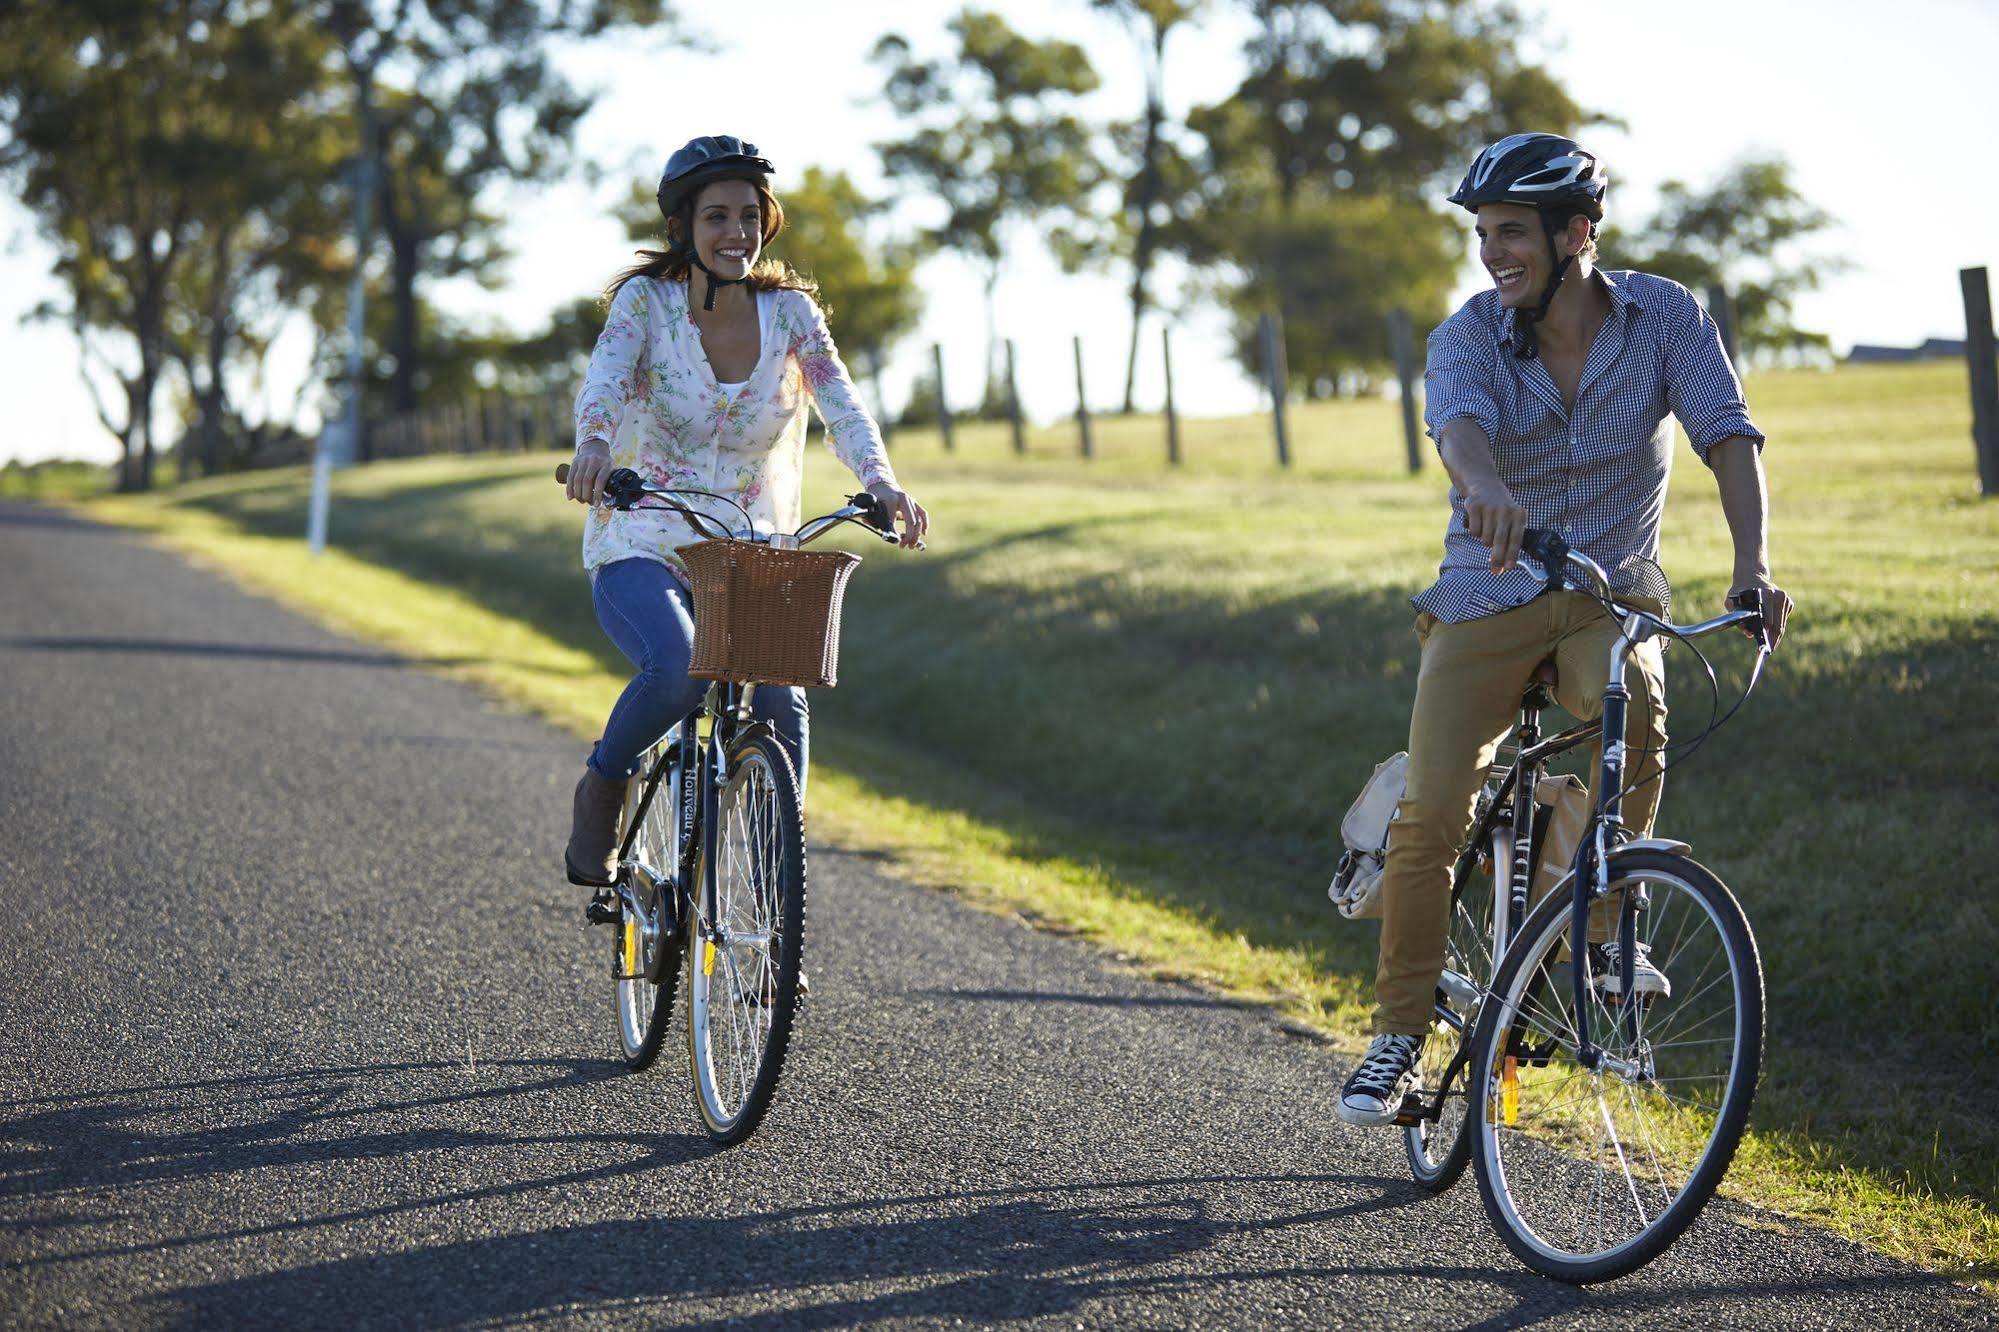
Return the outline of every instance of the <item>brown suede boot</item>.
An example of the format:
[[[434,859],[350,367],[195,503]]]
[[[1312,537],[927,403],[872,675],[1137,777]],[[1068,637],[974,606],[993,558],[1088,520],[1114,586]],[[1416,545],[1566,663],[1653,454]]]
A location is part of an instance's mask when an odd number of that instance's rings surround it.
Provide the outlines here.
[[[613,882],[617,871],[618,823],[629,782],[608,780],[587,765],[573,796],[572,831],[565,853],[565,867],[569,881],[582,886],[603,887]]]

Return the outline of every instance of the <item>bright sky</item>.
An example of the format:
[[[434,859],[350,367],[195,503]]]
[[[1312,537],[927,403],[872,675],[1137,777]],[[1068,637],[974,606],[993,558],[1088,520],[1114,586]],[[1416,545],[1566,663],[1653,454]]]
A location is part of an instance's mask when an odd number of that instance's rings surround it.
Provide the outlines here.
[[[1522,0],[1559,44],[1545,58],[1583,105],[1620,117],[1628,127],[1587,136],[1612,171],[1611,218],[1644,216],[1666,178],[1703,183],[1746,152],[1786,155],[1802,193],[1840,218],[1840,230],[1824,242],[1854,265],[1799,305],[1803,325],[1829,333],[1840,350],[1855,342],[1904,343],[1964,333],[1958,269],[1999,263],[1999,175],[1990,170],[1999,114],[1991,107],[1991,54],[1999,49],[1999,7],[1988,0],[1905,0],[1890,10],[1857,0],[1679,0],[1664,19],[1658,6],[1580,0]],[[662,43],[623,43],[576,63],[577,75],[605,93],[579,134],[579,149],[607,168],[602,179],[515,192],[507,201],[517,258],[499,291],[453,286],[438,297],[455,311],[532,330],[556,304],[599,288],[630,248],[605,214],[634,178],[652,181],[669,150],[693,134],[731,132],[754,141],[778,166],[777,190],[811,163],[845,170],[874,189],[883,185],[871,144],[896,132],[865,54],[882,31],[901,29],[924,54],[942,53],[948,5],[766,0],[750,23],[719,27],[708,5],[685,3],[722,49],[695,55]],[[0,383],[9,411],[0,457],[115,456],[115,441],[96,423],[69,334],[57,326],[20,324],[21,315],[55,294],[44,246],[22,208],[0,199]],[[1092,406],[1113,407],[1121,390],[1128,315],[1121,271],[1066,279],[1026,235],[999,292],[1001,333],[1019,340],[1021,387],[1029,414],[1045,420],[1074,410],[1070,336],[1082,335]],[[944,341],[954,399],[974,395],[984,348],[978,289],[970,269],[945,256],[923,269],[928,315],[888,370],[887,398],[898,406],[932,339]],[[1008,0],[1001,9],[1023,31],[1078,40],[1093,54],[1103,83],[1093,113],[1133,115],[1142,101],[1136,56],[1123,29],[1077,0]],[[1256,390],[1229,366],[1219,318],[1196,309],[1175,327],[1176,391],[1184,412],[1244,411],[1257,405]],[[1169,47],[1168,98],[1176,109],[1224,95],[1235,83],[1243,20],[1226,9]],[[266,394],[294,392],[298,346],[268,368]],[[1146,330],[1140,401],[1157,403],[1156,328]],[[1467,234],[1467,263],[1458,298],[1480,288]],[[923,215],[915,200],[900,217]]]

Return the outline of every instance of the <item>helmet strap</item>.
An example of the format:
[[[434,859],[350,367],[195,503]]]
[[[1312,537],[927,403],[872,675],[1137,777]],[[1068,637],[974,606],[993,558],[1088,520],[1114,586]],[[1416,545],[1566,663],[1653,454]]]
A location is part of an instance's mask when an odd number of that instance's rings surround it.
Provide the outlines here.
[[[1552,271],[1541,298],[1532,313],[1524,313],[1515,311],[1514,351],[1517,359],[1532,360],[1538,356],[1538,324],[1545,319],[1562,281],[1576,256],[1558,254],[1553,231],[1544,212],[1542,220]]]
[[[702,307],[704,311],[713,311],[718,287],[737,285],[748,281],[749,274],[736,278],[722,278],[717,275],[701,260],[691,244],[684,246],[687,257],[694,268],[698,268],[707,278],[707,291]]]

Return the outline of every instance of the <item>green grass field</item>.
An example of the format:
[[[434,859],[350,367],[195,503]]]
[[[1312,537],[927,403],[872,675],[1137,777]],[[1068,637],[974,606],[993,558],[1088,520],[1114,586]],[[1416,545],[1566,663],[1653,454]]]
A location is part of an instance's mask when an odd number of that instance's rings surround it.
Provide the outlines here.
[[[1323,899],[1344,807],[1376,760],[1404,744],[1416,656],[1408,597],[1434,573],[1446,511],[1439,468],[1408,478],[1394,403],[1313,404],[1293,411],[1294,469],[1276,472],[1264,418],[1186,424],[1187,465],[1169,474],[1157,419],[1098,420],[1098,460],[1077,461],[1073,425],[1033,433],[1027,458],[1013,457],[1003,426],[961,426],[953,457],[928,433],[896,437],[903,480],[934,512],[933,549],[918,557],[871,547],[849,594],[840,689],[815,696],[814,832],[880,854],[897,873],[1098,941],[1139,967],[1273,1003],[1291,1020],[1349,1038],[1361,1030],[1374,932],[1339,920]],[[1660,823],[1735,887],[1754,921],[1770,986],[1770,1053],[1750,1138],[1729,1180],[1732,1193],[1999,1289],[1999,1031],[1990,1019],[1999,960],[1999,503],[1977,499],[1961,364],[1766,374],[1750,386],[1753,411],[1770,436],[1775,574],[1800,602],[1790,638],[1751,705],[1670,780]],[[315,565],[300,552],[305,476],[296,472],[227,478],[144,500],[101,500],[94,511],[148,528],[347,629],[381,639],[592,736],[625,670],[595,625],[577,555],[580,517],[549,480],[555,456],[417,460],[342,473],[336,489],[333,554]],[[1711,479],[1681,451],[1663,560],[1686,612],[1719,607],[1731,550]],[[1689,656],[1668,654],[1675,734],[1689,736],[1707,717],[1707,691]],[[813,462],[808,495],[830,508],[846,479],[823,454]],[[1727,705],[1750,653],[1732,640],[1717,647]]]

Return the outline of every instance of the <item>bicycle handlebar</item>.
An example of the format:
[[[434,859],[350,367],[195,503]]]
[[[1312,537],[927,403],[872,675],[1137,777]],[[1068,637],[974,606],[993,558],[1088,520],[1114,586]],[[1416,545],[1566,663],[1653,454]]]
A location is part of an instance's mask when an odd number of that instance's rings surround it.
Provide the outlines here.
[[[1571,547],[1561,535],[1551,530],[1529,527],[1523,533],[1522,550],[1543,567],[1549,591],[1558,591],[1567,585],[1566,570],[1572,568],[1583,574],[1589,585],[1577,587],[1602,601],[1613,602],[1610,576],[1595,561]],[[1675,624],[1661,615],[1647,616],[1674,637],[1692,638],[1729,626],[1741,626],[1765,654],[1771,650],[1767,632],[1754,592],[1743,592],[1733,603],[1740,608],[1692,625]]]
[[[674,499],[675,494],[703,494],[707,492],[677,491],[648,484],[631,468],[615,468],[604,480],[605,499],[614,508],[630,512],[644,498],[657,499],[686,518],[699,535],[712,539],[758,541],[753,521],[747,534],[735,532],[709,516]],[[840,523],[853,521],[888,544],[900,543],[894,527],[894,518],[883,499],[865,490],[850,497],[847,507],[808,521],[794,535],[800,546],[808,543]],[[571,468],[564,462],[554,470],[557,483],[567,484]]]

